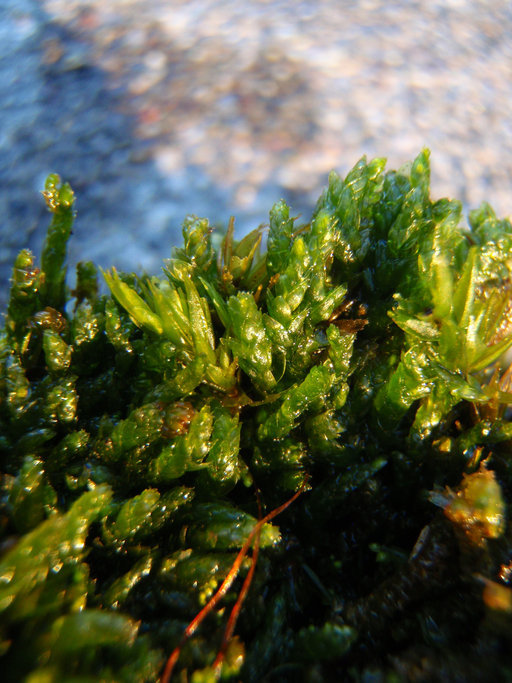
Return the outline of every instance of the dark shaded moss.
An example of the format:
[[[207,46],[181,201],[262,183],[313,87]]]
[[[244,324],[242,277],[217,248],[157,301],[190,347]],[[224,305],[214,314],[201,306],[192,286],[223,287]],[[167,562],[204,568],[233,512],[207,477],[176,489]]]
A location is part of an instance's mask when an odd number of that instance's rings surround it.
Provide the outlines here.
[[[14,265],[10,299],[0,339],[0,458],[2,474],[0,528],[0,652],[3,681],[155,681],[188,623],[215,592],[259,518],[301,490],[301,495],[278,519],[262,526],[258,566],[222,669],[223,678],[247,681],[355,681],[506,680],[511,678],[512,544],[507,508],[512,497],[510,375],[503,355],[512,344],[512,226],[485,205],[470,214],[470,227],[461,226],[461,203],[429,198],[429,154],[425,149],[408,168],[386,172],[384,160],[360,161],[343,180],[333,172],[309,224],[299,224],[282,201],[271,209],[266,252],[261,252],[263,228],[234,241],[232,222],[218,252],[207,220],[188,216],[183,225],[184,244],[166,264],[162,278],[104,272],[111,294],[100,296],[95,266],[79,264],[75,289],[66,290],[65,252],[73,217],[73,193],[52,175],[44,193],[53,217],[39,268],[29,251],[21,252]],[[174,674],[181,680],[210,681],[227,618],[242,584],[240,578],[183,649]],[[242,562],[242,579],[252,562],[248,556]]]

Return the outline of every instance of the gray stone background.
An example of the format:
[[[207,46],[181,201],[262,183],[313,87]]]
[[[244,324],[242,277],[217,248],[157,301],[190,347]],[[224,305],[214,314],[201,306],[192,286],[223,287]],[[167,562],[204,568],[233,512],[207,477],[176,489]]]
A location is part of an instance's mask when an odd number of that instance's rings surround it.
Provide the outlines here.
[[[233,213],[239,235],[266,221],[271,204],[283,196],[296,212],[308,217],[332,167],[344,174],[362,155],[387,157],[392,169],[412,159],[425,144],[432,150],[432,195],[461,198],[467,211],[487,199],[501,216],[512,214],[512,3],[508,0],[357,0],[273,0],[1,0],[0,11],[0,307],[5,305],[12,260],[20,248],[29,247],[39,254],[48,219],[40,192],[48,172],[57,172],[76,189],[78,215],[70,248],[71,262],[91,258],[101,265],[155,272],[180,238],[181,221],[188,212],[208,216],[212,222],[224,227]]]

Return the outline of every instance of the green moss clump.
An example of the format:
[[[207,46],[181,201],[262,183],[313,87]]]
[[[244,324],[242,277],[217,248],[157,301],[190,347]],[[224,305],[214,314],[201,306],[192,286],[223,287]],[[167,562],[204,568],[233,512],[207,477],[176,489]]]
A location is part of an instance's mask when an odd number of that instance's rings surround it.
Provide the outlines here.
[[[307,681],[504,680],[512,678],[512,591],[507,585],[512,572],[512,536],[507,514],[512,494],[511,373],[503,359],[512,342],[512,225],[483,204],[462,227],[460,202],[429,197],[429,153],[424,149],[408,168],[386,172],[384,160],[360,160],[344,180],[333,172],[309,224],[300,224],[283,201],[272,207],[265,252],[261,250],[262,228],[236,242],[232,222],[217,252],[207,220],[188,217],[183,224],[184,244],[165,265],[162,277],[104,272],[110,295],[100,296],[95,266],[80,263],[74,291],[66,290],[65,253],[73,219],[73,192],[51,175],[44,194],[53,217],[38,268],[30,251],[22,250],[14,265],[9,305],[0,337],[0,455],[2,468],[0,531],[0,666],[5,682],[153,681],[162,675],[169,654],[183,644],[173,672],[177,680]],[[185,627],[215,594],[236,560],[241,567],[237,578],[197,630],[183,642]],[[293,502],[277,517],[257,522],[294,496]],[[223,632],[241,606],[235,634]],[[244,602],[236,603],[253,579]]]

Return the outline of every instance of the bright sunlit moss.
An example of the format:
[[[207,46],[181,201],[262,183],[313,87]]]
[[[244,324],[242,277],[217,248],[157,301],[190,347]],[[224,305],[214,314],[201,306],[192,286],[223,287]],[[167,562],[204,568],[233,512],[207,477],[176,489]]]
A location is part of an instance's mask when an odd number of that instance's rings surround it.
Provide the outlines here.
[[[66,288],[66,246],[73,220],[73,192],[54,175],[49,177],[44,194],[52,217],[40,264],[24,249],[14,263],[9,303],[0,337],[0,452],[2,472],[0,530],[0,669],[6,681],[156,681],[177,646],[173,675],[179,681],[232,681],[501,680],[512,678],[511,618],[508,603],[512,538],[509,526],[512,444],[510,372],[504,359],[512,343],[512,225],[485,204],[463,223],[459,201],[429,198],[429,152],[424,149],[407,168],[386,172],[384,160],[359,161],[344,180],[333,172],[309,223],[300,223],[282,200],[271,209],[268,223],[237,242],[231,221],[218,252],[207,220],[188,216],[183,225],[184,244],[166,262],[161,276],[103,272],[109,293],[101,296],[94,264],[79,263],[75,288]],[[181,642],[186,627],[212,598],[207,618]],[[217,605],[215,595],[225,580],[229,584]]]

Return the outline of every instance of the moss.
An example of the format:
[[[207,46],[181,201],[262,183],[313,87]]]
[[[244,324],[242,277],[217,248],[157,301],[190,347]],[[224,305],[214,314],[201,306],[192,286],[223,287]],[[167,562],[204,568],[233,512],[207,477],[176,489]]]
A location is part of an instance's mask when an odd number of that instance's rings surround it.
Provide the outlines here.
[[[460,202],[429,198],[429,152],[424,149],[408,168],[386,172],[384,160],[360,160],[344,180],[333,172],[309,223],[299,224],[283,201],[271,208],[265,251],[262,227],[236,242],[231,223],[218,252],[207,220],[188,216],[183,225],[184,244],[165,265],[162,277],[105,272],[109,295],[101,295],[93,264],[79,264],[75,289],[66,289],[65,253],[73,219],[73,191],[51,175],[44,193],[53,216],[39,268],[25,249],[14,264],[10,299],[0,339],[0,455],[1,459],[0,652],[4,681],[167,681],[171,673],[181,680],[382,680],[502,680],[512,677],[511,609],[512,539],[507,513],[512,493],[510,403],[510,374],[503,356],[512,344],[512,225],[483,204],[463,227]]]

